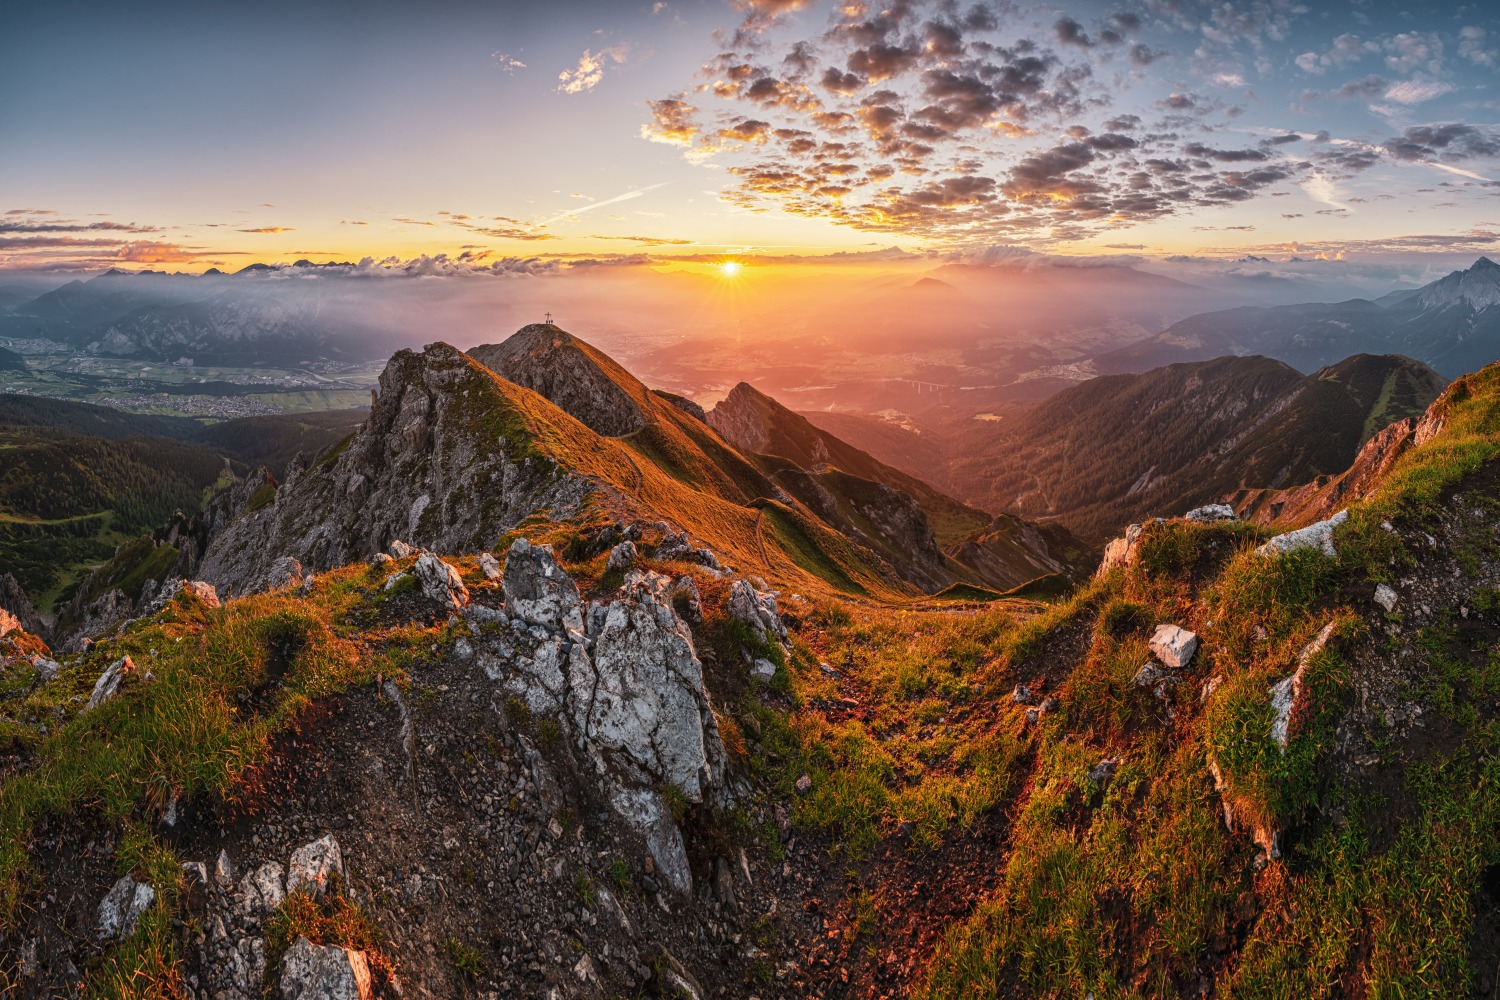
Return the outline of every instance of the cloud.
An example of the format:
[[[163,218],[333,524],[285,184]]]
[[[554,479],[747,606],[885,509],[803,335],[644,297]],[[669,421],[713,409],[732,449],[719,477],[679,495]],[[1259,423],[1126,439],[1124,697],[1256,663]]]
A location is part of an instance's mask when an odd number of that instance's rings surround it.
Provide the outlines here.
[[[562,93],[575,94],[590,91],[602,81],[607,67],[625,65],[630,53],[630,46],[626,43],[621,43],[597,52],[585,50],[576,67],[559,72],[557,90]]]
[[[1485,28],[1477,26],[1466,26],[1460,29],[1458,51],[1459,55],[1475,65],[1493,69],[1497,64],[1496,51],[1487,47],[1488,34]]]
[[[647,101],[653,120],[641,126],[640,133],[641,137],[654,142],[689,147],[700,131],[696,118],[699,109],[678,97]]]
[[[191,263],[203,258],[204,254],[174,243],[146,241],[139,241],[126,244],[115,253],[116,259],[127,262],[152,264],[173,263]]]
[[[503,72],[507,74],[513,74],[516,70],[528,68],[526,63],[503,52],[495,51],[490,58],[495,60],[496,66]]]
[[[1360,79],[1348,81],[1333,91],[1334,96],[1343,99],[1357,98],[1372,99],[1383,95],[1388,87],[1388,80],[1378,75],[1372,74]]]
[[[38,222],[20,221],[16,222],[0,221],[0,233],[66,233],[105,232],[150,233],[160,231],[161,227],[121,223],[106,221],[87,223],[42,221]],[[12,210],[7,216],[21,215],[32,216],[39,215],[50,216],[58,213],[48,211]]]
[[[285,232],[295,231],[295,229],[288,227],[273,226],[269,227],[265,227],[241,229],[237,232],[253,234],[277,234]]]
[[[749,212],[779,211],[869,232],[900,233],[941,244],[986,235],[1034,244],[1076,239],[1160,218],[1291,193],[1292,185],[1307,184],[1334,208],[1343,182],[1396,155],[1384,145],[1323,138],[1301,147],[1297,132],[1257,130],[1256,142],[1242,146],[1223,136],[1242,109],[1188,85],[1242,88],[1281,73],[1296,53],[1304,71],[1320,75],[1382,61],[1400,77],[1365,74],[1330,90],[1338,99],[1384,100],[1396,113],[1439,95],[1444,39],[1418,31],[1375,39],[1344,32],[1323,45],[1289,46],[1294,18],[1308,13],[1290,0],[1188,4],[1151,0],[1149,20],[1125,11],[1086,17],[1052,8],[1029,23],[1013,5],[1002,10],[949,0],[847,0],[831,3],[826,21],[785,16],[812,6],[810,2],[735,2],[744,22],[714,35],[717,49],[678,93],[651,103],[642,138],[679,146],[689,161],[723,169],[722,202]],[[1189,72],[1172,74],[1173,89],[1145,67],[1166,54],[1151,49],[1171,29],[1200,38]],[[1462,159],[1471,145],[1456,138],[1425,161]]]
[[[1395,159],[1406,161],[1463,160],[1475,157],[1492,157],[1500,155],[1500,130],[1462,123],[1419,124],[1404,130],[1401,136],[1389,139],[1382,146]]]
[[[1385,64],[1393,71],[1405,73],[1421,70],[1437,75],[1443,71],[1443,43],[1437,33],[1409,32],[1398,34],[1382,41],[1381,46],[1386,53]]]
[[[1429,80],[1412,80],[1394,84],[1385,91],[1385,99],[1408,105],[1413,105],[1431,100],[1455,90],[1452,84],[1443,81]]]
[[[1362,40],[1359,36],[1352,34],[1344,34],[1335,38],[1330,48],[1322,53],[1308,51],[1296,57],[1295,62],[1300,69],[1311,74],[1321,74],[1331,67],[1343,68],[1359,61],[1366,56],[1381,51],[1381,46],[1375,42]]]

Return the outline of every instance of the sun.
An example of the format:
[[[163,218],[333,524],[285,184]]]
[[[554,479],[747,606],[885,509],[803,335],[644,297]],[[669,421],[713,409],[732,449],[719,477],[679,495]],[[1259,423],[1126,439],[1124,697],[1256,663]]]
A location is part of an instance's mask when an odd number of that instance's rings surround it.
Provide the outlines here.
[[[730,260],[722,262],[718,265],[720,276],[726,278],[732,278],[738,276],[742,270],[742,266],[739,262]]]

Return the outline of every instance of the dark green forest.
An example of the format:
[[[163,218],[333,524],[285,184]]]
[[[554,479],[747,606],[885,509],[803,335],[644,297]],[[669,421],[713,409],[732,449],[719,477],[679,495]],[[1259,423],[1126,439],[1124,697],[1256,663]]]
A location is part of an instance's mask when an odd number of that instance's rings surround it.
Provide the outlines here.
[[[359,411],[247,418],[208,424],[194,419],[134,414],[100,406],[33,397],[0,395],[0,569],[13,573],[35,602],[46,609],[68,596],[72,581],[81,570],[107,561],[122,542],[160,528],[177,509],[196,514],[216,485],[263,465],[278,476],[299,450],[311,457],[349,434],[364,416]]]

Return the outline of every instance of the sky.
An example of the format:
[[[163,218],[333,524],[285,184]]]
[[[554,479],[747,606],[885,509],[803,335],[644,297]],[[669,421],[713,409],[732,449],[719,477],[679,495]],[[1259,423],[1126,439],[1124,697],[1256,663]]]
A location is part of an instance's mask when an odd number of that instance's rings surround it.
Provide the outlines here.
[[[1500,250],[1500,9],[1491,4],[1145,2],[1032,4],[1002,2],[751,0],[507,2],[88,3],[0,4],[0,268],[55,271],[132,267],[191,271],[306,258],[520,274],[552,261],[889,260],[891,246],[913,254],[1121,255],[1131,259],[1456,259]]]

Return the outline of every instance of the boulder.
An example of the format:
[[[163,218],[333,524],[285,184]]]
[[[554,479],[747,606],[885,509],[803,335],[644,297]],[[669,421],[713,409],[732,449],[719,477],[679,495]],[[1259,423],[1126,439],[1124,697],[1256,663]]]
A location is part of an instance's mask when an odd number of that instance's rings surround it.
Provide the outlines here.
[[[388,553],[380,552],[375,555],[371,561],[373,566],[378,567],[382,567],[395,561]]]
[[[607,570],[622,572],[631,567],[638,557],[638,552],[634,543],[630,541],[623,541],[612,548],[607,561]]]
[[[1381,607],[1388,613],[1393,613],[1399,600],[1396,592],[1389,586],[1384,583],[1377,585],[1373,598],[1374,602]]]
[[[138,883],[128,875],[116,882],[99,906],[97,917],[97,931],[100,941],[110,941],[127,937],[134,932],[140,918],[155,901],[155,890],[148,884]]]
[[[1035,696],[1026,685],[1016,685],[1011,695],[1011,700],[1013,704],[1029,705],[1034,704],[1036,700]]]
[[[728,613],[730,618],[750,626],[768,641],[775,640],[786,641],[787,633],[778,611],[775,592],[757,589],[749,581],[742,579],[734,582],[731,586],[728,604]]]
[[[183,580],[180,587],[180,591],[184,591],[196,598],[209,608],[219,608],[221,604],[215,587],[203,581],[191,581]]]
[[[1344,510],[1323,521],[1274,537],[1257,548],[1256,552],[1262,556],[1275,557],[1303,548],[1317,548],[1330,557],[1336,556],[1333,538],[1334,530],[1348,519],[1348,511]]]
[[[777,670],[776,663],[764,658],[755,658],[750,671],[752,678],[767,683],[771,682],[774,678]]]
[[[288,895],[300,891],[306,891],[317,897],[322,897],[331,878],[343,876],[342,854],[338,841],[330,834],[303,846],[293,853],[288,866],[285,891]]]
[[[1154,661],[1149,661],[1138,670],[1133,679],[1133,684],[1138,688],[1151,690],[1156,699],[1164,702],[1169,700],[1171,688],[1178,683],[1179,678],[1176,672],[1162,666]]]
[[[1184,516],[1185,520],[1196,523],[1212,523],[1226,521],[1235,521],[1239,519],[1231,505],[1221,503],[1202,506],[1189,511]]]
[[[414,550],[410,545],[398,539],[391,542],[387,548],[390,556],[397,560],[404,559],[413,554]]]
[[[1149,647],[1154,656],[1165,666],[1179,670],[1189,664],[1199,646],[1196,634],[1172,624],[1160,624],[1149,642]]]
[[[84,711],[93,709],[118,695],[126,675],[135,671],[135,665],[128,655],[111,663],[97,680]]]
[[[479,557],[479,566],[488,581],[500,581],[502,575],[502,566],[492,553],[486,552]]]
[[[298,937],[282,958],[280,993],[282,1000],[372,1000],[374,995],[371,975],[365,953],[333,945],[321,946],[312,944],[306,937]]]
[[[503,587],[506,611],[512,617],[556,631],[583,631],[583,619],[577,586],[558,564],[550,545],[534,545],[522,537],[514,542],[507,554],[503,574]]]
[[[425,597],[448,610],[455,611],[460,610],[469,603],[469,594],[457,569],[450,564],[431,554],[422,554],[415,563],[413,570]]]

